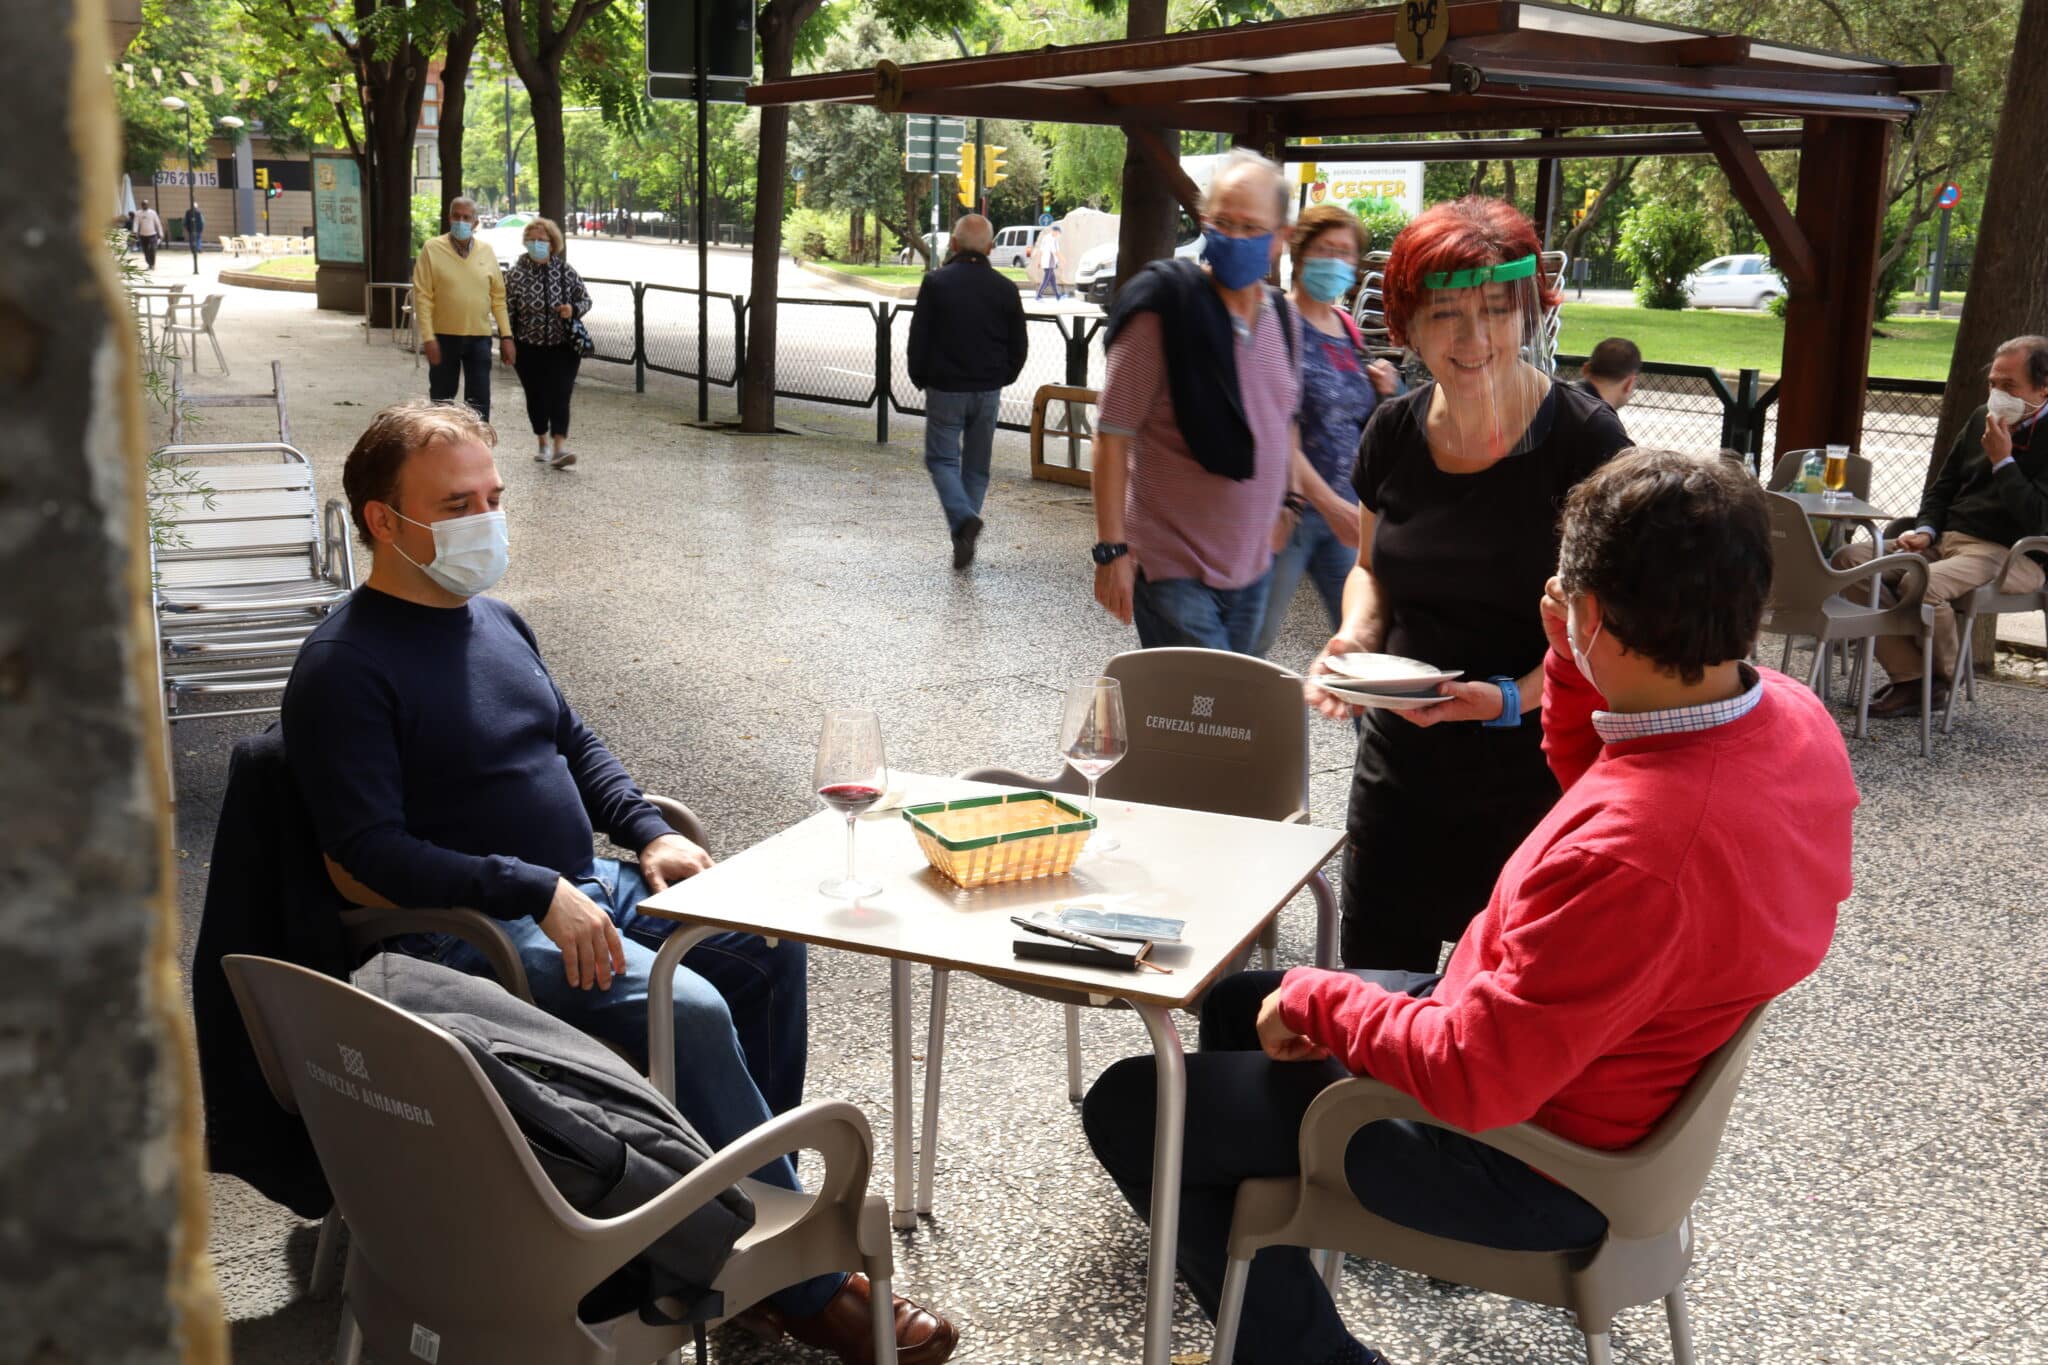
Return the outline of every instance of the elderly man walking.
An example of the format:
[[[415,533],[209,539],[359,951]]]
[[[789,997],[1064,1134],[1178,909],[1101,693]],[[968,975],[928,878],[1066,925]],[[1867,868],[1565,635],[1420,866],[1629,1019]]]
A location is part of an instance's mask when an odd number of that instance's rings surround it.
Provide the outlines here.
[[[515,365],[516,349],[507,308],[505,282],[491,245],[474,237],[478,212],[472,199],[459,196],[448,205],[449,232],[429,240],[421,249],[413,272],[413,304],[429,372],[429,395],[435,401],[453,401],[460,380],[464,402],[487,422],[490,416],[491,332],[494,321],[504,364]]]
[[[1025,317],[1017,287],[989,263],[994,230],[986,217],[970,213],[954,223],[949,264],[925,277],[918,295],[909,338],[908,371],[912,384],[926,392],[925,461],[950,530],[955,570],[971,566],[983,523],[981,514],[991,469],[993,440],[1001,389],[1018,379],[1028,351]]]
[[[1136,625],[1141,647],[1190,646],[1255,653],[1266,605],[1274,533],[1288,488],[1301,388],[1295,317],[1284,296],[1264,282],[1278,261],[1290,190],[1274,163],[1242,149],[1229,155],[1212,180],[1203,211],[1204,266],[1176,258],[1152,262],[1122,287],[1107,327],[1108,354],[1093,465],[1095,598],[1114,617]]]

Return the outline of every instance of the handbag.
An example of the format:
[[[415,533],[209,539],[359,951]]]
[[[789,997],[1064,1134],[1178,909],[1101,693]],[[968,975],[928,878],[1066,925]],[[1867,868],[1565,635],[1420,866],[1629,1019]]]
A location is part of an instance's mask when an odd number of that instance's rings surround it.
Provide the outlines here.
[[[573,317],[566,322],[567,343],[581,359],[593,356],[596,349],[594,341],[580,317]],[[547,273],[548,287],[548,298],[552,300],[556,273],[551,267]],[[550,301],[549,312],[553,312],[555,305]]]

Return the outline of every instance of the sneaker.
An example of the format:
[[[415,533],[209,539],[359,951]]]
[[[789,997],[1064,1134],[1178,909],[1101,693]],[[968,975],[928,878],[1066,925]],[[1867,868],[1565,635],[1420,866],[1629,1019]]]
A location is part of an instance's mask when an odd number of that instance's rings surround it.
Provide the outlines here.
[[[564,449],[555,454],[549,462],[551,468],[559,470],[568,468],[576,463],[577,456],[573,453]]]
[[[971,565],[974,560],[978,538],[984,524],[981,518],[971,515],[953,532],[953,566],[955,570],[963,570]]]
[[[537,462],[546,463],[550,457],[548,449],[544,444],[537,451],[533,458]]]

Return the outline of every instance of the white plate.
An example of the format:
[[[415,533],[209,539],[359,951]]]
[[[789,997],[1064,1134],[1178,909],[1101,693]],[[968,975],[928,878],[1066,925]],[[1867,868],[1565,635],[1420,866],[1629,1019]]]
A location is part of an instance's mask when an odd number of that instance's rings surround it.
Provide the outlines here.
[[[1341,701],[1369,709],[1413,710],[1435,705],[1452,699],[1447,696],[1435,694],[1421,696],[1393,694],[1356,690],[1333,684],[1324,675],[1311,677],[1310,681]]]
[[[1347,685],[1364,690],[1377,691],[1418,692],[1461,677],[1462,671],[1444,671],[1417,660],[1381,653],[1348,653],[1329,657],[1325,662],[1334,673],[1344,675]]]

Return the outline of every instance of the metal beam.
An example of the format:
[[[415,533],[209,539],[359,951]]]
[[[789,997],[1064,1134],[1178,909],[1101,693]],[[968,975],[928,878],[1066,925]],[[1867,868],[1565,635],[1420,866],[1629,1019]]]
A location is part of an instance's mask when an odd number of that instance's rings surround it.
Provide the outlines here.
[[[1672,132],[1470,140],[1390,141],[1318,144],[1288,148],[1287,161],[1380,160],[1438,162],[1478,160],[1520,160],[1712,155],[1714,150],[1702,133]],[[1802,142],[1799,128],[1746,131],[1745,138],[1756,151],[1797,150]]]
[[[1398,64],[1367,67],[1330,67],[1278,73],[1248,73],[1162,82],[1140,82],[1105,88],[1102,95],[1110,105],[1121,107],[1234,99],[1260,101],[1298,94],[1441,85],[1449,80],[1449,63],[1441,59],[1431,67],[1412,67]]]
[[[1607,76],[1581,71],[1534,70],[1521,65],[1496,64],[1485,68],[1460,63],[1453,68],[1453,90],[1461,94],[1571,103],[1599,100],[1632,108],[1744,113],[1753,117],[1820,115],[1902,120],[1918,110],[1919,102],[1906,96],[1835,92],[1778,85],[1763,87],[1726,83],[1691,85],[1662,73],[1651,79],[1632,74]]]
[[[1818,288],[1821,272],[1814,248],[1734,118],[1727,115],[1712,115],[1699,119],[1700,129],[1726,175],[1732,191],[1770,246],[1772,258],[1793,296]]]
[[[903,94],[1036,82],[1205,65],[1229,68],[1234,62],[1297,55],[1304,52],[1392,44],[1399,10],[1391,7],[1170,35],[1160,39],[1110,41],[1071,47],[1048,47],[1037,51],[913,64],[898,68]],[[766,106],[837,100],[871,103],[876,93],[874,73],[865,70],[796,77],[760,83],[748,89],[748,104]],[[1514,31],[1520,22],[1517,0],[1472,0],[1449,7],[1452,38]]]

